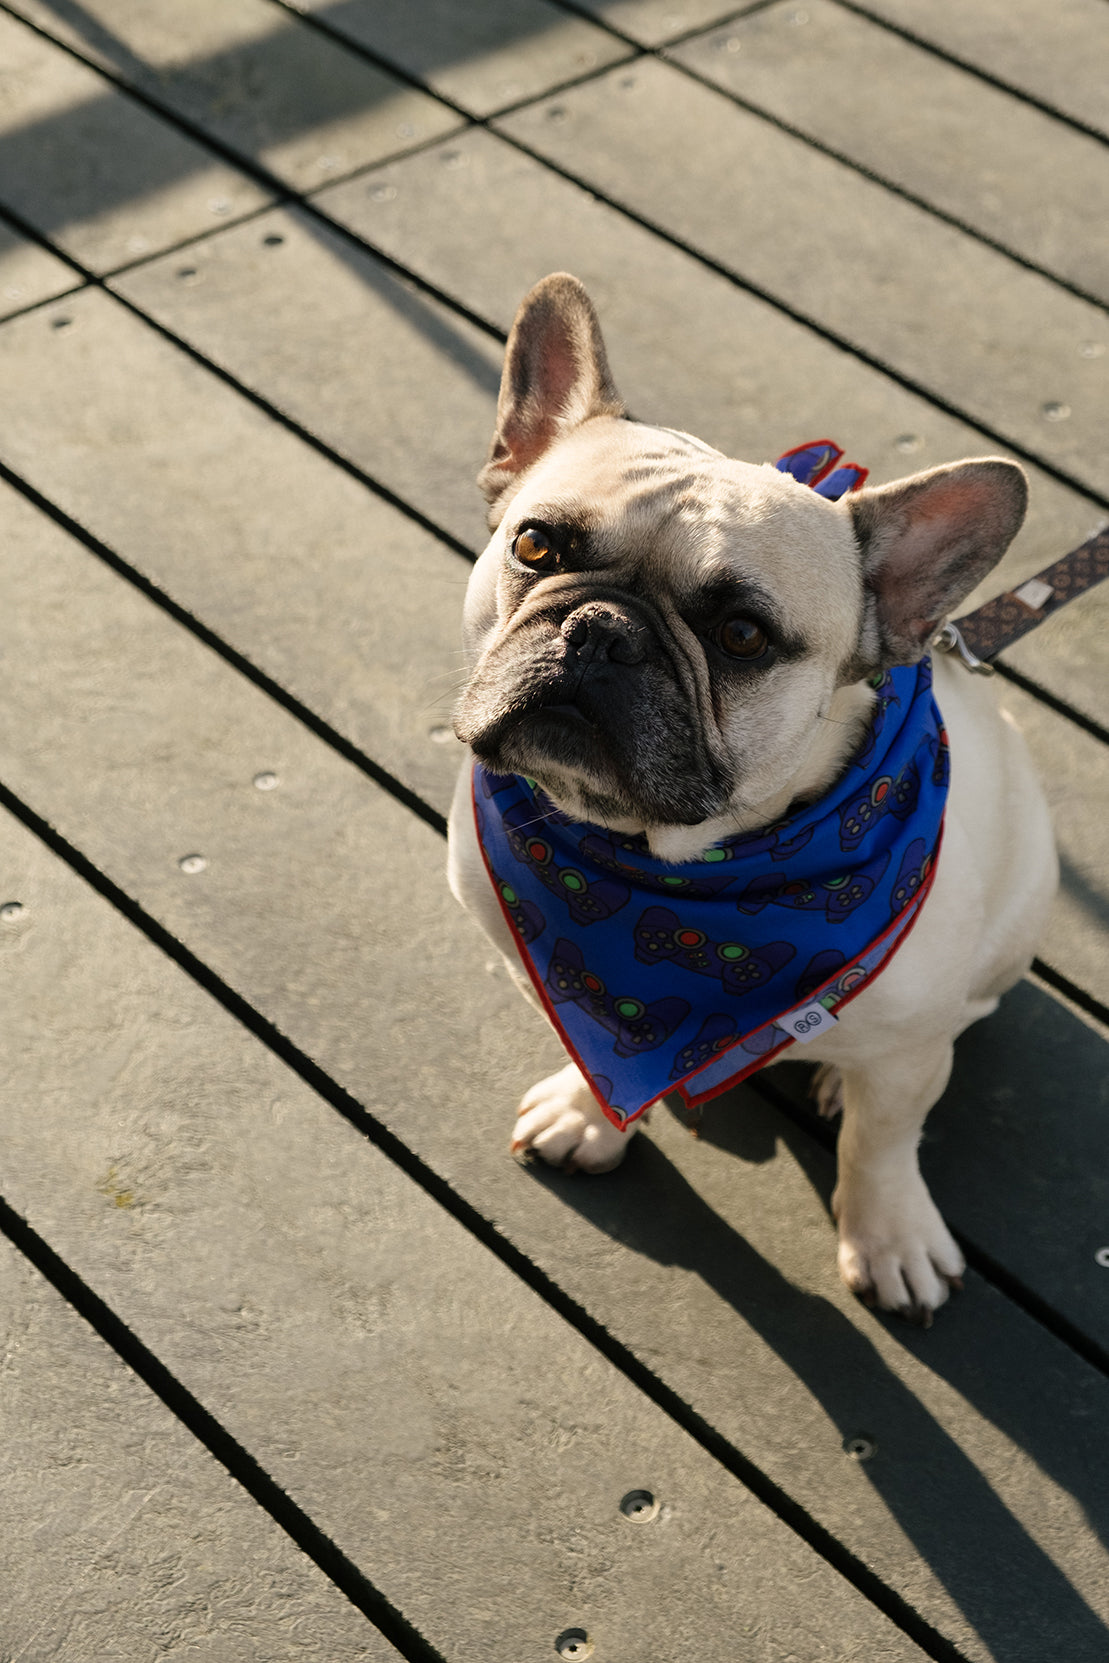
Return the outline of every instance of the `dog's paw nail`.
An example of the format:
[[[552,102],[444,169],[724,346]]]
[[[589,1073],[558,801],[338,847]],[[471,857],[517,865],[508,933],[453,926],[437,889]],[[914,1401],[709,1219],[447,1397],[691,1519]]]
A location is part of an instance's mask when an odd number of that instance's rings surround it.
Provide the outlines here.
[[[946,1280],[951,1290],[960,1293],[964,1291],[964,1284],[962,1276],[946,1276]]]
[[[874,1288],[869,1287],[857,1291],[857,1296],[868,1309],[874,1309],[877,1302],[876,1292]]]
[[[923,1330],[930,1329],[933,1323],[934,1312],[932,1307],[925,1304],[915,1306],[911,1320]]]

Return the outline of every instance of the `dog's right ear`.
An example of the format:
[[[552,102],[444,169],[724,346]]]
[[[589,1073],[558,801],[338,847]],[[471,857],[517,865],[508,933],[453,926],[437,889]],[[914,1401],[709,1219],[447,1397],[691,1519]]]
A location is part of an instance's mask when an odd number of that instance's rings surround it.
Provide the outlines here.
[[[595,415],[622,416],[625,410],[612,380],[597,316],[583,285],[570,274],[558,273],[544,278],[527,294],[518,311],[508,341],[498,403],[496,428],[488,459],[477,480],[490,505],[490,526],[495,527],[503,516],[506,499],[523,474],[559,436]]]

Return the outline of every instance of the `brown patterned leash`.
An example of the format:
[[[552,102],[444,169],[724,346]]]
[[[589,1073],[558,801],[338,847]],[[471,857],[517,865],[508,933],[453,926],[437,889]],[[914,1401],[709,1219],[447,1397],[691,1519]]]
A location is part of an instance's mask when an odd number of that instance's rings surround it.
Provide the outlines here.
[[[932,643],[946,652],[955,652],[969,669],[992,675],[993,665],[987,662],[1061,608],[1109,576],[1109,526],[1105,527],[1045,570],[958,620],[958,624],[946,622]]]

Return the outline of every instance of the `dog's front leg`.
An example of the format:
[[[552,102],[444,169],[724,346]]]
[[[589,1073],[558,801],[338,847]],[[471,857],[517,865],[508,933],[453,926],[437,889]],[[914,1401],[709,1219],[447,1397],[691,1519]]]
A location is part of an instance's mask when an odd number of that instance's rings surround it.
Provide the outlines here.
[[[865,1300],[928,1325],[933,1311],[947,1299],[952,1284],[957,1286],[965,1264],[918,1171],[917,1149],[925,1116],[946,1085],[952,1063],[952,1046],[946,1039],[862,1066],[841,1067],[843,1117],[838,1146],[838,1180],[831,1204],[839,1227],[839,1270],[848,1287]]]
[[[577,1066],[571,1063],[558,1072],[534,1085],[523,1097],[510,1150],[520,1160],[534,1154],[567,1171],[605,1172],[614,1169],[622,1160],[636,1127],[623,1131],[608,1121]]]

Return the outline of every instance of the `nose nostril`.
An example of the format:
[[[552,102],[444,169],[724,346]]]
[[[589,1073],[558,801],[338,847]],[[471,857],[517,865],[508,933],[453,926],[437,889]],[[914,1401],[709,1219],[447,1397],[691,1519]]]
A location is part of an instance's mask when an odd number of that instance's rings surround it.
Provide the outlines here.
[[[562,633],[569,644],[575,648],[583,645],[589,634],[589,625],[584,617],[579,616],[565,621],[562,626]]]

